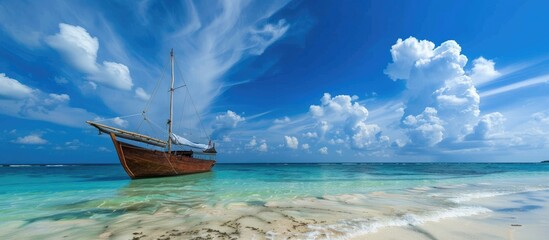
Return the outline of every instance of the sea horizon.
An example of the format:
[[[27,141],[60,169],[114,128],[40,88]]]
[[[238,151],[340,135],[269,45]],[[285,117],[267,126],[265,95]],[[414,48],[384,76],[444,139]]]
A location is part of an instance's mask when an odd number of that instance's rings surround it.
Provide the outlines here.
[[[428,161],[420,162],[422,161],[410,162],[368,162],[351,162],[353,161],[345,162],[340,162],[342,161],[334,162],[216,162],[216,165],[229,165],[233,164],[237,165],[256,164],[263,164],[272,165],[281,164],[285,165],[296,164],[332,164],[336,165],[345,164],[530,164],[543,163],[548,160],[542,160],[538,161],[531,161],[533,162],[525,161],[505,161],[499,162],[465,161],[461,162],[457,161],[451,161],[447,162],[441,161]],[[6,163],[0,164],[0,166],[53,166],[58,165],[62,166],[77,165],[89,166],[112,165],[121,165],[117,162],[115,163]]]

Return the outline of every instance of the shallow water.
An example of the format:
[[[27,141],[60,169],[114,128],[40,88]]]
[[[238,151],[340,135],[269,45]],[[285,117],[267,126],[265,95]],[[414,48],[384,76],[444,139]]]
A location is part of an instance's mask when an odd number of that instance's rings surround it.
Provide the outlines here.
[[[236,238],[279,239],[291,238],[306,239],[338,238],[343,239],[374,232],[382,228],[415,225],[447,219],[486,214],[491,212],[536,211],[547,206],[549,191],[549,164],[476,164],[437,163],[373,164],[248,164],[217,165],[212,172],[185,176],[135,180],[129,180],[119,165],[79,166],[4,166],[0,168],[0,239],[42,238],[57,239],[64,237],[94,239],[153,239],[173,237],[187,239],[195,237],[226,239]],[[524,204],[511,203],[507,206],[484,206],[471,203],[478,199],[496,198],[514,194],[524,195]],[[538,204],[533,204],[528,193],[541,193]]]

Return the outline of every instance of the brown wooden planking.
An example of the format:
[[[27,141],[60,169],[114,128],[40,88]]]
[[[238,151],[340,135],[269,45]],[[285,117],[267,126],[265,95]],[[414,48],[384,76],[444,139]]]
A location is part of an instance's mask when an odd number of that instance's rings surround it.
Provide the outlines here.
[[[154,177],[171,176],[205,172],[210,171],[215,164],[215,160],[205,160],[193,158],[188,156],[175,155],[163,151],[151,150],[128,144],[123,142],[117,141],[115,136],[111,132],[111,137],[116,149],[121,163],[126,172],[132,179]]]

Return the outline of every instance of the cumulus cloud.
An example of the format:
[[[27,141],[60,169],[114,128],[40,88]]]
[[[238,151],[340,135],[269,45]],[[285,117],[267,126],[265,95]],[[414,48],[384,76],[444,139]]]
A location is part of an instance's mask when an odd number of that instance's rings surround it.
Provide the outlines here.
[[[328,148],[326,147],[322,147],[318,150],[320,154],[327,155],[328,153]]]
[[[392,79],[401,79],[406,81],[406,105],[402,120],[402,125],[405,129],[412,144],[417,145],[433,146],[446,139],[453,141],[460,141],[467,135],[478,121],[480,114],[480,97],[471,77],[465,73],[464,68],[467,62],[467,57],[461,53],[461,48],[458,43],[452,40],[444,42],[438,46],[431,42],[411,37],[405,40],[399,39],[390,51],[394,61],[388,65],[384,72]],[[492,68],[494,63],[481,57],[474,61],[475,66],[472,72],[477,77],[497,76],[497,72]]]
[[[247,145],[246,143],[246,147],[248,148],[252,148],[256,146],[257,145],[257,141],[255,136],[253,136],[253,137]]]
[[[133,84],[128,67],[123,64],[107,61],[103,61],[101,64],[97,63],[97,54],[99,47],[99,42],[97,38],[90,35],[87,30],[79,26],[75,26],[63,23],[59,23],[60,32],[46,38],[46,44],[60,52],[67,62],[80,71],[84,73],[88,74],[88,79],[103,85],[122,90],[130,90]]]
[[[333,122],[338,122],[350,120],[362,120],[367,118],[368,114],[368,110],[357,102],[352,103],[352,97],[348,95],[339,95],[332,98],[329,93],[325,93],[321,99],[321,105],[310,105],[310,111],[311,115],[315,118]]]
[[[238,124],[245,121],[245,118],[230,110],[227,110],[227,112],[220,114],[215,117],[215,121],[213,127],[212,138],[216,139],[222,136],[232,129],[237,128]]]
[[[0,73],[0,96],[8,98],[19,99],[23,98],[28,97],[32,94],[34,90],[27,86],[14,79],[7,77],[4,73]]]
[[[353,134],[352,137],[352,142],[355,147],[359,148],[363,148],[375,143],[379,141],[380,136],[381,132],[381,128],[375,124],[367,124],[361,120],[354,125],[351,129]]]
[[[302,144],[302,149],[304,150],[308,150],[310,148],[309,144]]]
[[[309,138],[317,138],[318,136],[319,135],[315,132],[307,132],[301,135],[304,137]]]
[[[437,111],[433,108],[427,107],[422,113],[416,116],[409,115],[403,120],[403,124],[408,131],[407,132],[412,144],[415,145],[422,145],[433,146],[437,144],[443,140],[444,132],[443,122],[437,116]]]
[[[430,58],[433,54],[433,50],[435,46],[432,42],[425,40],[418,41],[416,38],[410,37],[405,40],[398,39],[396,44],[392,46],[390,51],[392,56],[393,62],[388,65],[384,72],[386,74],[393,80],[402,79],[408,79],[412,68],[415,64],[417,60]]]
[[[297,149],[299,145],[298,139],[296,137],[292,136],[285,136],[285,142],[287,147],[293,149]]]
[[[492,80],[500,76],[502,74],[495,70],[495,62],[491,60],[488,60],[483,57],[480,57],[474,60],[473,61],[473,67],[470,75],[472,79],[477,86],[481,84],[483,84]]]
[[[216,123],[219,128],[235,128],[238,124],[239,123],[244,121],[246,119],[243,117],[230,110],[227,110],[227,112],[223,114],[216,116]]]
[[[258,151],[263,152],[267,152],[268,150],[268,148],[267,143],[264,142],[263,144],[262,142],[258,148]]]
[[[350,139],[350,144],[354,147],[360,149],[369,147],[378,143],[382,135],[380,127],[375,124],[368,124],[366,121],[368,117],[368,109],[357,102],[358,98],[347,95],[340,95],[333,97],[328,93],[325,93],[321,99],[321,105],[310,105],[309,113],[317,122],[317,127],[324,137],[329,134],[332,139],[342,139],[340,140]],[[316,137],[316,133],[307,132],[303,135],[311,138]]]
[[[502,113],[497,112],[487,114],[481,117],[481,118],[475,126],[471,134],[467,136],[467,139],[474,140],[484,140],[492,138],[497,135],[501,135],[504,131],[503,126],[505,119]]]
[[[40,135],[36,134],[32,134],[24,137],[19,137],[15,140],[14,141],[15,143],[24,144],[32,144],[36,145],[41,144],[46,144],[47,142],[47,140],[43,139]]]

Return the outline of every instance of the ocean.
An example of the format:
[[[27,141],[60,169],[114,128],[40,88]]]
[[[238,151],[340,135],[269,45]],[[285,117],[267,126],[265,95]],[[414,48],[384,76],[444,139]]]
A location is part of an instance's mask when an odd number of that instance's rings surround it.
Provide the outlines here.
[[[0,239],[366,239],[544,239],[543,234],[549,234],[549,168],[549,164],[529,163],[345,163],[341,164],[217,164],[211,172],[184,176],[130,180],[120,165],[3,165],[0,169]]]

